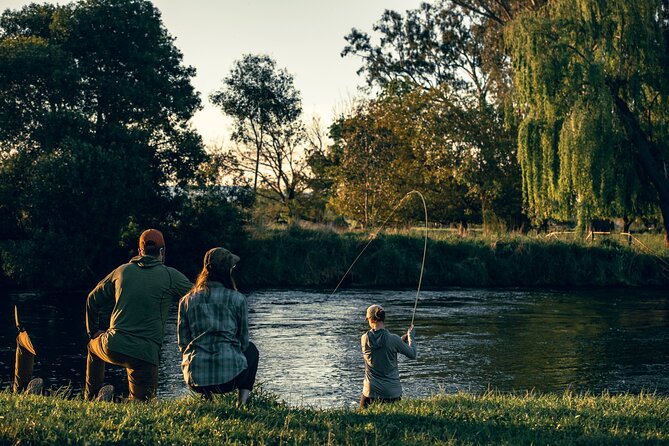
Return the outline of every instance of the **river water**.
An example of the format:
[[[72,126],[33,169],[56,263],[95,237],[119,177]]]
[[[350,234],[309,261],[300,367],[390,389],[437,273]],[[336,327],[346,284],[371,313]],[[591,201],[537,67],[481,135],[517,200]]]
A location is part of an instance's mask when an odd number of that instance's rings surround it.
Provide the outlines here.
[[[400,359],[400,371],[405,396],[410,398],[462,391],[479,393],[486,390],[556,392],[570,389],[579,392],[652,392],[669,395],[669,296],[665,290],[538,291],[479,289],[450,289],[421,292],[415,321],[418,356],[416,360]],[[329,292],[297,290],[261,290],[248,294],[251,340],[256,343],[261,354],[258,381],[266,389],[291,404],[324,407],[347,407],[355,404],[361,391],[363,370],[359,338],[366,328],[364,309],[372,303],[384,305],[387,315],[386,326],[392,332],[403,334],[411,320],[415,291],[345,290],[330,298]],[[85,350],[84,295],[46,298],[23,294],[0,300],[0,387],[11,387],[14,356],[13,304],[18,305],[22,321],[29,331],[38,354],[35,375],[43,377],[50,388],[70,385],[76,393],[81,391],[85,369]],[[180,356],[176,344],[176,311],[175,307],[168,319],[160,369],[159,397],[182,397],[188,393],[180,371]],[[108,381],[127,393],[124,369],[108,367]]]

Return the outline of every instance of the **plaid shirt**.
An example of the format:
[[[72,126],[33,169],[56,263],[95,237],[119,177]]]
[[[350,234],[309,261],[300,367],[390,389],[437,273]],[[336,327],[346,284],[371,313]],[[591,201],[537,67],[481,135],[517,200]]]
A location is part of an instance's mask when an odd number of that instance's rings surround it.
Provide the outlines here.
[[[234,290],[226,288],[219,282],[208,282],[209,291],[203,290],[188,294],[180,300],[178,310],[178,343],[182,356],[182,369],[185,381],[191,386],[200,386],[221,385],[232,380],[247,367],[247,361],[242,352],[248,347],[249,342],[247,306],[245,296]]]

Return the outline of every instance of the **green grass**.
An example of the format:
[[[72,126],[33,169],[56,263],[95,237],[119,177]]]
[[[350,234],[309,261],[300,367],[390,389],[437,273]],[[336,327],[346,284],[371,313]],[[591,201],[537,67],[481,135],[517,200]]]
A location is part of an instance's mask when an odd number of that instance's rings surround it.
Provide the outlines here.
[[[661,234],[640,234],[631,246],[618,234],[597,237],[594,241],[588,241],[569,235],[482,234],[473,230],[468,237],[461,237],[451,231],[431,230],[429,237],[423,286],[436,288],[454,286],[479,287],[522,287],[661,286],[669,284],[669,250],[663,247]],[[313,287],[334,288],[369,239],[369,233],[339,232],[292,227],[283,230],[268,230],[253,233],[240,254],[242,258],[236,274],[241,284],[253,287]],[[418,281],[423,250],[423,234],[420,229],[390,231],[378,235],[353,268],[345,284],[373,288],[388,287],[392,288],[415,287]]]
[[[669,444],[669,398],[650,395],[601,396],[564,394],[560,395],[510,395],[491,393],[480,395],[462,394],[439,396],[424,400],[408,400],[392,405],[372,406],[369,410],[296,408],[278,402],[272,397],[264,395],[256,396],[248,408],[236,409],[231,395],[209,402],[190,397],[177,400],[160,400],[145,404],[92,403],[55,397],[17,396],[0,392],[0,444],[104,444],[108,443],[179,444],[367,445],[444,444],[462,445],[475,444]]]

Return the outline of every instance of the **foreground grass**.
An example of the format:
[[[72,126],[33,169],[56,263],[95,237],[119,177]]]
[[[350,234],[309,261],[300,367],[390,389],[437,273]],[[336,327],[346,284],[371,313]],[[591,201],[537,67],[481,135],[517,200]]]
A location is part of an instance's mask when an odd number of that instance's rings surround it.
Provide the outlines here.
[[[289,407],[268,396],[256,396],[249,408],[237,409],[229,396],[208,402],[193,398],[157,401],[147,404],[90,403],[77,400],[31,396],[15,396],[0,392],[0,444],[101,444],[114,442],[155,444],[307,444],[358,445],[427,444],[664,444],[669,443],[669,398],[649,395],[594,396],[586,395],[505,395],[494,393],[482,395],[461,394],[435,397],[427,400],[409,400],[393,405],[372,407],[366,411],[343,409],[325,410]]]

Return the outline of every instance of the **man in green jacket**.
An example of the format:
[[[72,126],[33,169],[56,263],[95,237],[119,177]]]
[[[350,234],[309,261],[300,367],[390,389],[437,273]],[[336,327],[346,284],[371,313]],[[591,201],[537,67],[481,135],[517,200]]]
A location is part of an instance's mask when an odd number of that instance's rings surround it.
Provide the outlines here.
[[[129,387],[129,400],[147,400],[155,395],[158,378],[159,355],[164,337],[165,324],[170,306],[190,290],[192,283],[178,270],[164,265],[165,245],[162,233],[155,229],[148,229],[141,234],[139,241],[139,255],[117,268],[101,281],[88,296],[86,307],[86,322],[89,338],[84,398],[90,400],[95,398],[103,385],[106,363],[126,367]],[[100,314],[103,307],[113,305],[109,328],[105,331],[100,330]]]

